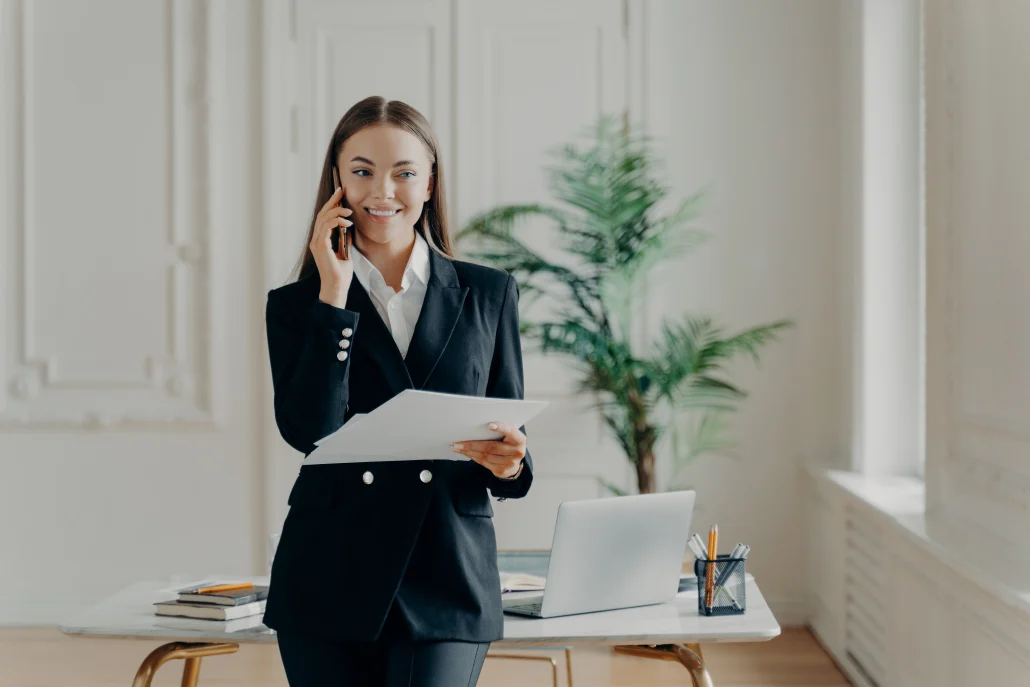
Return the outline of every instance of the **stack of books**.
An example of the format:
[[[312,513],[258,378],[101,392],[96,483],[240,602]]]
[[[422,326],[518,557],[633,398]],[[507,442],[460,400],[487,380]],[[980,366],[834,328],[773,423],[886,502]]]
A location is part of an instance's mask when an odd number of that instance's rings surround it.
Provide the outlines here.
[[[154,603],[155,614],[159,616],[171,616],[218,621],[233,621],[233,625],[259,626],[264,611],[268,592],[268,586],[257,586],[250,583],[234,583],[222,584],[211,582],[178,590],[176,599]]]

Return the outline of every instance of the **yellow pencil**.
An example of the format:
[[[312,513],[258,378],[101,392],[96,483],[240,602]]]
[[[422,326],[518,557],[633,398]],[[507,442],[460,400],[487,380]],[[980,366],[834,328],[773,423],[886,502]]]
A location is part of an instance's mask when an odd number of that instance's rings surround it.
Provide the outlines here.
[[[714,585],[715,562],[717,559],[717,550],[718,530],[717,525],[713,525],[710,530],[708,544],[708,559],[712,562],[706,563],[705,607],[711,608],[713,604],[712,594]]]
[[[228,591],[253,587],[253,583],[249,583],[228,584],[199,588],[194,593],[202,594],[205,593],[212,593]]]

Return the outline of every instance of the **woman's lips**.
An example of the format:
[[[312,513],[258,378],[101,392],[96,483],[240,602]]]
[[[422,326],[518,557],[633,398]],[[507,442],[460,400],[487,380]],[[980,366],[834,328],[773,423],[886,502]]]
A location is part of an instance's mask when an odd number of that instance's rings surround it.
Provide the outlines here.
[[[389,214],[384,214],[384,210],[369,208],[364,208],[366,213],[375,222],[383,224],[389,223],[394,217],[400,214],[400,209],[388,210]]]

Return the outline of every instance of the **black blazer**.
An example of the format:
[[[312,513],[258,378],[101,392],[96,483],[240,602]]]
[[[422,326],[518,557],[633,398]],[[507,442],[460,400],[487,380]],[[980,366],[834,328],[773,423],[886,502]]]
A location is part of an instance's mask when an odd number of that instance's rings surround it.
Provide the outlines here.
[[[430,460],[302,466],[289,497],[289,509],[274,559],[264,621],[268,627],[342,640],[376,639],[393,601],[397,603],[416,639],[488,642],[502,638],[503,622],[492,505],[487,491],[500,498],[521,498],[534,480],[531,456],[527,452],[519,479],[504,482],[472,460]],[[492,397],[523,398],[523,371],[518,322],[518,285],[502,270],[450,259],[430,249],[430,280],[406,359],[402,357],[385,323],[356,277],[352,279],[345,310],[319,301],[319,274],[268,292],[266,322],[277,425],[284,440],[306,455],[315,449],[314,442],[338,429],[352,414],[369,412],[407,388]]]

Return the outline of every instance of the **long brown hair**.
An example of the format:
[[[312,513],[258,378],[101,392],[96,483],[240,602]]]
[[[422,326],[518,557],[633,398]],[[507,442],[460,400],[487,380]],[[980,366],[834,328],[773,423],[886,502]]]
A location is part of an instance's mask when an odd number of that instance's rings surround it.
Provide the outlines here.
[[[312,239],[317,215],[335,191],[333,172],[339,154],[348,138],[364,128],[375,125],[389,125],[404,129],[419,138],[425,145],[435,183],[430,199],[423,207],[422,213],[415,226],[431,248],[449,257],[454,257],[448,232],[443,169],[440,159],[437,141],[427,120],[413,107],[397,100],[387,101],[381,96],[370,96],[353,105],[343,116],[335,128],[326,153],[307,238],[301,257],[294,269],[295,282],[317,273],[317,267],[309,246]]]

